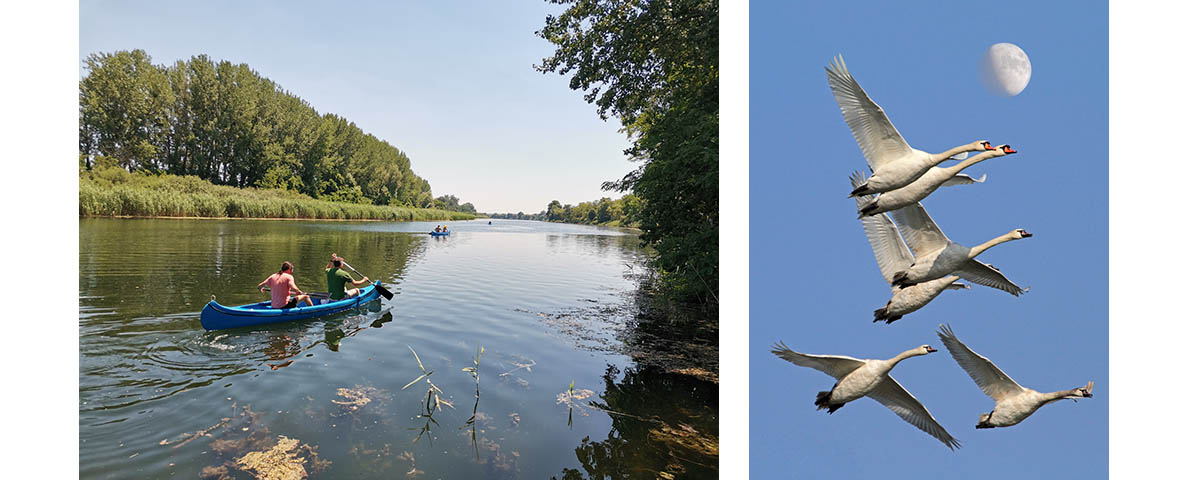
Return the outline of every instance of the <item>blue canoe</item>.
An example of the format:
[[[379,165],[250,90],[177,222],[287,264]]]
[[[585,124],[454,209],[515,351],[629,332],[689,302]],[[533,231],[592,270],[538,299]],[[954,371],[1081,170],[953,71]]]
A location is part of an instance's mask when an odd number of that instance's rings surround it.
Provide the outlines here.
[[[448,232],[430,232],[430,235],[433,236],[447,236],[451,233],[447,231]]]
[[[213,300],[208,303],[201,312],[201,324],[207,330],[216,330],[259,325],[312,318],[340,312],[366,304],[379,298],[380,294],[378,289],[379,281],[375,281],[373,284],[363,287],[358,295],[335,301],[327,299],[314,299],[314,303],[321,301],[328,302],[309,306],[305,305],[286,309],[271,308],[270,301],[232,307],[223,306]]]

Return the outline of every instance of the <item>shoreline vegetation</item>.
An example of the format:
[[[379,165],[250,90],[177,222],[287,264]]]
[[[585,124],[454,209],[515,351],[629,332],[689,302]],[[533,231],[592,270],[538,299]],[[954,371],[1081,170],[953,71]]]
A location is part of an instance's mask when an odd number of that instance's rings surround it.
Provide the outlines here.
[[[127,171],[119,166],[94,166],[90,170],[81,166],[79,181],[79,217],[186,218],[353,220],[413,221],[468,220],[477,218],[477,214],[445,210],[351,203],[319,200],[297,192],[279,189],[240,188],[213,184],[197,177]]]
[[[567,7],[559,16],[547,16],[543,28],[534,33],[556,47],[554,52],[533,67],[541,73],[569,76],[571,89],[581,91],[585,101],[596,106],[600,118],[619,120],[632,145],[623,153],[638,166],[623,178],[602,184],[603,190],[636,195],[641,204],[634,217],[643,243],[654,250],[650,260],[656,269],[653,289],[666,297],[699,306],[714,320],[719,300],[719,81],[719,3],[712,0],[686,0],[675,2],[617,2],[598,0],[547,0]],[[553,216],[555,208],[548,208],[547,215]]]
[[[247,66],[200,55],[166,65],[154,65],[144,50],[91,53],[85,61],[86,76],[79,81],[79,149],[81,170],[122,170],[187,179],[162,189],[152,182],[85,182],[81,171],[81,215],[184,215],[193,216],[410,219],[474,218],[475,208],[452,195],[434,196],[429,182],[414,173],[406,153],[334,113],[321,113],[302,99]],[[183,188],[184,199],[163,198],[175,186]],[[467,215],[453,217],[430,213],[431,209],[461,212]],[[90,178],[115,180],[116,174],[100,172]],[[244,193],[210,188],[214,185],[236,187]]]
[[[627,194],[616,200],[606,197],[597,200],[581,202],[576,205],[562,204],[556,199],[547,204],[547,209],[533,214],[519,213],[490,213],[484,214],[489,218],[529,220],[622,228],[640,230],[637,217],[643,207],[643,201],[634,194]]]

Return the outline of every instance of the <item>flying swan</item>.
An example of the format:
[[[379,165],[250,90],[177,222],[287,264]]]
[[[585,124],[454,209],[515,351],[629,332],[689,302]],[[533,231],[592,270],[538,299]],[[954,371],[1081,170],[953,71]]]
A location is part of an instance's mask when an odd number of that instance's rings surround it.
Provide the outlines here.
[[[916,203],[929,195],[943,185],[953,185],[977,182],[975,180],[960,174],[962,170],[970,166],[988,159],[1018,153],[1008,145],[1001,145],[990,151],[978,154],[953,166],[945,168],[939,167],[932,168],[911,183],[900,188],[882,193],[873,200],[860,207],[860,217],[875,215],[894,210]]]
[[[873,172],[866,184],[853,190],[851,196],[867,195],[896,189],[913,182],[932,167],[951,158],[959,160],[967,159],[967,152],[993,150],[989,141],[981,140],[959,146],[938,154],[934,154],[911,148],[892,124],[883,111],[865,92],[848,72],[844,61],[840,55],[826,69],[827,79],[843,117]]]
[[[952,274],[970,282],[1002,290],[1016,296],[1027,292],[1028,288],[1022,289],[1006,277],[994,266],[980,262],[974,258],[994,246],[1011,241],[1031,237],[1032,234],[1023,229],[1017,229],[979,245],[969,248],[950,241],[929,216],[919,202],[891,212],[905,244],[912,250],[914,261],[912,265],[896,274],[890,279],[893,285],[900,286],[914,285]]]
[[[1044,405],[1063,399],[1091,398],[1094,382],[1090,381],[1083,387],[1048,393],[1042,393],[1019,385],[988,359],[971,350],[957,338],[948,326],[941,325],[938,334],[944,344],[958,364],[966,371],[983,392],[995,401],[995,408],[989,413],[981,414],[976,429],[1013,426],[1028,417]]]
[[[877,263],[885,281],[891,281],[897,273],[902,272],[915,263],[912,254],[904,243],[895,225],[886,214],[861,218],[861,223],[874,254]],[[969,288],[968,284],[956,283],[961,278],[956,275],[950,275],[903,288],[896,286],[891,286],[892,296],[885,307],[874,311],[874,322],[884,321],[888,324],[900,319],[903,315],[914,312],[929,303],[946,289],[958,289]],[[852,187],[856,188],[864,184],[866,180],[861,172],[855,172],[851,179]],[[872,196],[860,196],[855,198],[859,207],[871,201]]]
[[[902,360],[935,352],[931,346],[925,345],[903,352],[893,358],[884,360],[862,360],[846,356],[832,355],[812,355],[794,352],[781,342],[775,345],[771,352],[783,359],[797,365],[816,369],[838,379],[831,391],[818,392],[815,403],[819,409],[827,409],[831,414],[849,402],[867,396],[884,405],[906,421],[934,437],[952,450],[959,447],[959,443],[937,422],[922,404],[890,376],[889,372]]]

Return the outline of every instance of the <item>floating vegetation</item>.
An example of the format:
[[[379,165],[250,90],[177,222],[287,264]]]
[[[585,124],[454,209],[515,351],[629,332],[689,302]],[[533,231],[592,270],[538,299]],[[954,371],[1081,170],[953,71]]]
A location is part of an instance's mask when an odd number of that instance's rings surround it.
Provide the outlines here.
[[[359,478],[395,478],[394,472],[405,471],[405,478],[417,478],[424,475],[424,471],[417,468],[415,458],[411,452],[405,451],[397,455],[392,454],[390,443],[385,443],[382,448],[369,448],[362,444],[352,447],[349,453],[353,458],[353,463],[359,471],[354,477]]]
[[[357,385],[353,388],[338,388],[337,392],[339,396],[343,397],[347,400],[331,400],[332,403],[348,407],[349,410],[355,410],[372,402],[372,399],[380,395],[381,391],[373,387],[369,387]]]
[[[532,372],[531,367],[537,365],[534,360],[521,357],[516,357],[524,360],[523,362],[515,361],[509,361],[510,364],[514,366],[514,368],[500,374],[499,377],[504,377],[509,376],[513,373],[523,369],[528,372]]]
[[[573,343],[576,348],[583,350],[628,355],[639,364],[658,367],[666,371],[692,376],[701,380],[717,383],[719,362],[718,331],[716,322],[680,320],[674,317],[690,318],[686,313],[665,311],[642,292],[636,291],[618,297],[618,301],[612,303],[590,302],[594,305],[564,309],[553,313],[535,312],[519,308],[514,310],[537,316],[542,322],[556,331],[559,336]]]
[[[280,435],[278,443],[269,450],[250,452],[238,459],[236,463],[240,469],[254,475],[257,480],[299,480],[308,477],[308,472],[304,469],[305,459],[297,457],[300,441]]]
[[[159,442],[159,446],[174,445],[172,449],[181,447],[200,437],[206,436],[213,430],[226,424],[232,420],[230,417],[224,417],[220,422],[205,429],[200,430],[193,433],[187,433],[181,434],[175,441],[169,441],[164,439]]]
[[[574,380],[569,385],[568,391],[557,394],[557,403],[568,405],[568,426],[571,426],[573,422],[573,411],[578,409],[583,416],[588,416],[587,411],[583,409],[583,406],[577,403],[594,395],[594,391],[587,389],[581,389],[577,391],[574,388]]]
[[[515,373],[521,370],[532,373],[532,367],[537,365],[535,361],[519,355],[513,355],[518,360],[509,360],[507,363],[514,367],[498,375],[502,380],[515,382],[519,386],[524,389],[529,389],[529,382],[523,378],[513,375]]]
[[[210,432],[220,428],[221,438],[214,438],[207,448],[218,457],[220,463],[202,468],[198,475],[203,479],[230,480],[234,478],[229,472],[236,470],[247,472],[259,480],[305,479],[310,474],[325,470],[332,462],[319,458],[316,447],[282,436],[276,436],[260,421],[261,413],[252,411],[248,405],[242,406],[240,412],[235,401],[232,408],[238,412],[235,416],[227,418],[210,428],[197,432],[187,439],[175,442],[161,441],[160,445],[175,444],[174,449],[196,438],[214,436]]]

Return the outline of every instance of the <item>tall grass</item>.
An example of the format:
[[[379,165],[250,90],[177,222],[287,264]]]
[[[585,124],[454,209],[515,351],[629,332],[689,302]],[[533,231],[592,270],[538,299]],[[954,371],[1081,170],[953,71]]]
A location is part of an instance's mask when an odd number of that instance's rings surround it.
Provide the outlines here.
[[[465,220],[476,218],[474,214],[442,210],[322,201],[291,191],[218,186],[194,176],[183,176],[131,173],[119,168],[98,168],[90,171],[81,169],[79,183],[79,213],[81,217],[106,216],[161,217],[283,218],[410,221]]]

